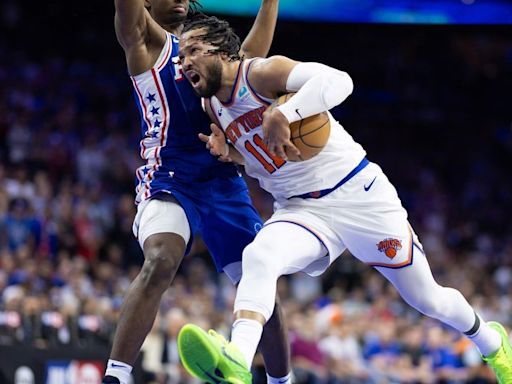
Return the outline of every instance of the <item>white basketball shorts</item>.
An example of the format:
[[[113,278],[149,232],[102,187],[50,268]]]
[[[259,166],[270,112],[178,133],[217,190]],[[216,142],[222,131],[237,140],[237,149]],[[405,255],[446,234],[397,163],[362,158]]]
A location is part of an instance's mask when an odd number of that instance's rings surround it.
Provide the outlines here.
[[[406,210],[402,206],[396,190],[377,164],[371,163],[344,184],[324,197],[317,199],[292,198],[275,202],[275,213],[264,225],[269,226],[275,222],[290,222],[301,226],[315,235],[323,244],[329,253],[327,257],[313,259],[304,272],[314,276],[321,274],[337,257],[347,249],[358,259],[372,266],[392,268],[400,268],[410,265],[413,260],[413,244],[423,251],[417,237],[408,222]]]

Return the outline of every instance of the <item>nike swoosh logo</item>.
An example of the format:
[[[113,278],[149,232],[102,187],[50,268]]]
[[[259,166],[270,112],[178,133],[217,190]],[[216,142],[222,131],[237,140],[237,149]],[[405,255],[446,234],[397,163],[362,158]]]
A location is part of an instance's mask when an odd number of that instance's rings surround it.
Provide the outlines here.
[[[218,379],[214,376],[212,375],[208,372],[202,367],[197,363],[196,362],[197,367],[209,378],[212,380],[213,384],[222,384],[222,381]]]
[[[377,175],[368,186],[364,185],[364,189],[367,193],[368,192],[374,183],[377,177]]]
[[[128,367],[126,367],[126,366],[114,363],[111,363],[111,367],[114,368],[123,368],[128,369]]]
[[[231,357],[226,351],[224,346],[222,346],[221,350],[223,355],[229,360],[235,364],[241,367],[246,370],[247,370],[247,367],[242,364]]]

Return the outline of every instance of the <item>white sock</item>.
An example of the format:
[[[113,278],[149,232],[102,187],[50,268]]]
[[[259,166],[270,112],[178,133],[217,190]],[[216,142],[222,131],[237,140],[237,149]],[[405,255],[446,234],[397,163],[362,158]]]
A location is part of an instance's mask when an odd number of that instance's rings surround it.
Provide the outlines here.
[[[287,373],[289,374],[285,376],[280,378],[274,378],[267,374],[267,383],[270,384],[291,384],[292,382],[292,378],[291,373]]]
[[[115,360],[109,359],[107,364],[107,368],[105,374],[105,376],[109,375],[118,378],[121,384],[129,384],[131,379],[131,375],[132,367],[128,364]]]
[[[472,334],[467,336],[477,347],[482,355],[485,357],[492,355],[494,353],[501,347],[502,341],[501,335],[496,330],[492,328],[479,317],[480,327]]]
[[[248,367],[250,370],[263,330],[263,325],[256,320],[242,318],[237,320],[233,323],[231,341],[239,348],[245,359]]]

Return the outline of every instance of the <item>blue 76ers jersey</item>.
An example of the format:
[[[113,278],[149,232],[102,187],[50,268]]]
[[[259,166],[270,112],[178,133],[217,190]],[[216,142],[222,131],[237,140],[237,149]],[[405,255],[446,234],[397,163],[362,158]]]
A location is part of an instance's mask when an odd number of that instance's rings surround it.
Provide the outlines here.
[[[143,201],[158,193],[165,192],[170,193],[178,187],[187,188],[192,183],[202,183],[218,178],[238,177],[237,168],[231,164],[220,162],[205,149],[204,144],[198,138],[198,132],[210,134],[209,119],[201,105],[201,101],[185,78],[178,60],[178,38],[168,32],[166,42],[155,65],[147,71],[131,78],[135,91],[136,101],[141,117],[142,140],[140,142],[140,155],[147,163],[137,169],[136,203]]]

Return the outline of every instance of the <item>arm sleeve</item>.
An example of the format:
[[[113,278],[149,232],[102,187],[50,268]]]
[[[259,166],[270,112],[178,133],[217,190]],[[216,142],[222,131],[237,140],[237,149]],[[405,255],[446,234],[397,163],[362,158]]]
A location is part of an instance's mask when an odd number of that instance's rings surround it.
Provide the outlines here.
[[[347,73],[319,63],[299,63],[293,68],[288,77],[286,87],[288,92],[297,92],[294,96],[285,103],[277,107],[291,123],[328,110],[342,103],[353,91],[353,81]]]

